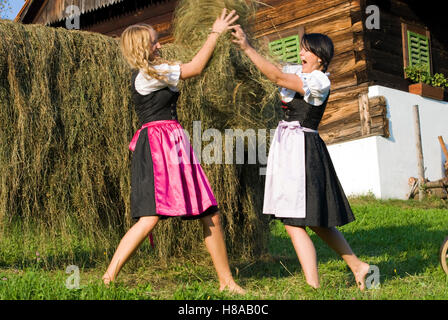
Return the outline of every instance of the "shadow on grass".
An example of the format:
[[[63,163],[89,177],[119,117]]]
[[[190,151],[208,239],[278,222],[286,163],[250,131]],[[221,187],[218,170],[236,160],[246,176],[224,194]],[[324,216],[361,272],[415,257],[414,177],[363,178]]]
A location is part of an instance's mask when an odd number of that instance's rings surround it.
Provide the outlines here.
[[[354,252],[360,259],[379,268],[382,281],[397,277],[422,274],[429,268],[436,268],[440,265],[438,253],[444,239],[448,235],[448,231],[432,230],[433,225],[415,224],[414,225],[382,227],[359,231],[341,230],[342,233]],[[286,277],[302,272],[301,267],[289,237],[271,235],[269,254],[254,261],[241,263],[238,262],[232,265],[237,268],[241,278],[249,278]],[[334,262],[343,262],[342,258],[313,232],[311,238],[315,246],[319,265]]]

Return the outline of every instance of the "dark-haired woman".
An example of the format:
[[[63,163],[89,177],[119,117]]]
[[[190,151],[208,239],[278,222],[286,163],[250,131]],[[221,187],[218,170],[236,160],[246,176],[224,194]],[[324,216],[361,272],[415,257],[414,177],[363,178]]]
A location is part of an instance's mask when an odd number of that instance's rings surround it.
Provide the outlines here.
[[[263,57],[248,43],[244,32],[240,26],[233,26],[234,41],[268,79],[277,84],[280,88],[284,118],[278,125],[269,151],[266,178],[263,213],[272,215],[282,221],[291,239],[305,275],[307,283],[314,288],[320,287],[315,248],[305,228],[311,229],[344,259],[354,274],[357,285],[363,291],[365,287],[365,278],[371,266],[358,259],[343,236],[335,227],[354,221],[353,213],[338,179],[325,144],[317,132],[318,126],[322,118],[330,93],[330,81],[326,72],[334,51],[333,44],[330,38],[322,34],[306,34],[302,37],[300,56],[302,65],[287,65],[281,70]]]

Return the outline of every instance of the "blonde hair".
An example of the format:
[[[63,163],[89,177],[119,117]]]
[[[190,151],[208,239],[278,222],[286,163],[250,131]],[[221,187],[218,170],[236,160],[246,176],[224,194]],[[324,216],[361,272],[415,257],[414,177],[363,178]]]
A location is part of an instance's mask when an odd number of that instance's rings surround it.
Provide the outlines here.
[[[159,80],[166,81],[166,77],[160,74],[164,72],[157,71],[154,67],[154,65],[164,63],[173,64],[159,57],[154,56],[150,49],[153,45],[153,40],[150,30],[156,31],[152,26],[145,24],[135,24],[137,25],[132,25],[126,28],[122,34],[120,40],[120,46],[122,54],[130,66],[134,69],[144,70],[144,77],[154,78]]]

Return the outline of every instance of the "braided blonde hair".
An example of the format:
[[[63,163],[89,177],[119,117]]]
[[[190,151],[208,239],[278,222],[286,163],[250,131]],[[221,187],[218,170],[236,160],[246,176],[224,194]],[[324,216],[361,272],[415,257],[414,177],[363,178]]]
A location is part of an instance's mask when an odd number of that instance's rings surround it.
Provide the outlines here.
[[[154,55],[151,51],[152,46],[154,45],[150,30],[156,31],[152,26],[145,24],[135,24],[137,25],[132,25],[125,29],[120,38],[120,47],[123,55],[130,66],[134,69],[144,70],[144,75],[149,81],[152,77],[158,80],[166,81],[167,80],[163,73],[155,69],[154,65],[165,63],[172,64],[172,63]]]

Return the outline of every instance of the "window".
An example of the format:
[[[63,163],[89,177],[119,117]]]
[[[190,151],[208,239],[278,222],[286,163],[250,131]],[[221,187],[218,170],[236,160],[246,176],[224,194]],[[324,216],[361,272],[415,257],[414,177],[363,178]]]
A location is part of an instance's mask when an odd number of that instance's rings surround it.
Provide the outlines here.
[[[285,62],[297,63],[301,63],[300,56],[300,42],[299,35],[295,35],[273,41],[269,43],[269,49],[272,55],[276,57]]]
[[[263,36],[264,43],[272,56],[277,57],[281,60],[285,62],[296,63],[301,63],[300,56],[300,42],[305,32],[304,28],[303,26],[299,26],[280,31],[273,30],[273,32]]]
[[[408,66],[414,66],[418,64],[422,64],[426,66],[429,74],[432,74],[432,61],[431,56],[430,35],[429,31],[420,27],[413,26],[403,23],[402,26],[403,48],[404,68]]]
[[[429,44],[428,38],[426,36],[416,33],[412,32],[408,30],[407,33],[409,61],[409,65],[412,66],[419,64],[424,64],[427,68],[428,73],[431,73],[430,67]]]

